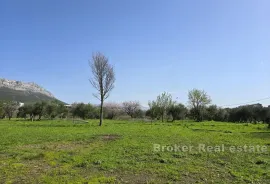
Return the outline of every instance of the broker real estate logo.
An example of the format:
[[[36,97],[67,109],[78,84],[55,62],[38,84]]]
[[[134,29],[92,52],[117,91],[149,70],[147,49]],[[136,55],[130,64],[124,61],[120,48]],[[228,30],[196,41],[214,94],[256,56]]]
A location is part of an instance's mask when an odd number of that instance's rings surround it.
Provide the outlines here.
[[[171,145],[167,145],[153,144],[153,148],[154,152],[206,152],[210,153],[225,152],[227,151],[233,153],[241,152],[258,153],[264,153],[268,152],[268,147],[264,145],[247,145],[227,146],[223,144],[217,145],[208,145],[201,143],[195,146],[193,145],[177,145],[179,144]]]

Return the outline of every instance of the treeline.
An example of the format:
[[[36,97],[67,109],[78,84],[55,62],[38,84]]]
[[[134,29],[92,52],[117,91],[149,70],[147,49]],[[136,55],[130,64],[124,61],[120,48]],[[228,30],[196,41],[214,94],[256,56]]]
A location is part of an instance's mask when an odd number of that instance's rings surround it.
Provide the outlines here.
[[[204,108],[199,111],[201,112],[196,112],[196,109],[193,108],[189,109],[180,103],[178,104],[176,103],[168,108],[166,115],[166,121],[170,121],[179,120],[189,119],[199,121],[215,121],[228,122],[251,123],[260,123],[258,122],[266,123],[270,123],[270,106],[266,107],[263,107],[262,104],[257,104],[241,106],[234,108],[221,108],[215,105],[211,105]],[[154,119],[162,120],[162,110],[156,109],[150,109],[146,111],[146,116],[150,117]],[[199,120],[198,118],[199,115]]]
[[[153,121],[157,120],[170,122],[187,119],[198,121],[219,121],[228,122],[251,123],[266,123],[270,125],[270,106],[265,107],[260,104],[245,105],[233,108],[222,108],[211,104],[211,98],[204,91],[195,89],[188,92],[188,104],[186,107],[185,105],[172,100],[172,96],[165,92],[158,96],[157,96],[156,100],[149,101],[149,110],[143,110],[139,102],[135,101],[131,101],[120,103],[105,103],[103,109],[103,117],[106,119],[117,119],[140,118],[145,118],[150,119]],[[100,119],[100,107],[90,104],[78,103],[74,103],[70,105],[66,105],[57,101],[52,102],[38,102],[34,104],[27,104],[20,107],[18,102],[4,102],[0,103],[0,118],[10,118],[15,117],[35,120],[39,120],[43,118],[51,119],[58,118],[70,118],[93,119]]]
[[[67,118],[93,119],[99,119],[99,113],[100,107],[93,105],[89,103],[88,104],[80,103],[74,103],[70,105],[66,105],[57,101],[47,102],[43,101],[32,104],[26,104],[20,107],[20,103],[12,101],[5,102],[0,102],[0,119],[8,118],[9,119],[17,117],[18,118],[22,118],[31,120],[52,119],[58,118],[62,119]],[[121,104],[115,103],[104,103],[103,115],[105,119],[118,119],[131,117],[132,118],[144,118],[144,112],[141,108],[139,102],[125,102]]]
[[[10,119],[13,117],[22,118],[27,119],[28,118],[32,120],[42,120],[40,119],[47,117],[45,118],[53,119],[57,117],[62,118],[66,118],[68,114],[68,110],[66,106],[58,101],[54,101],[48,102],[44,101],[28,104],[21,105],[20,103],[13,101],[7,101],[5,102],[0,102],[0,118],[6,118]]]
[[[149,102],[149,110],[146,111],[146,115],[154,119],[159,119],[162,121],[170,121],[186,119],[191,119],[199,122],[204,120],[211,121],[235,122],[244,123],[266,123],[270,125],[270,106],[266,107],[262,106],[262,104],[258,104],[246,105],[233,108],[222,108],[215,105],[211,105],[211,98],[202,90],[194,89],[188,92],[188,107],[182,104],[172,100],[172,96],[165,92],[157,97],[156,100]]]
[[[270,106],[266,107],[262,106],[262,104],[258,104],[246,105],[233,108],[222,108],[215,105],[211,105],[211,98],[202,90],[194,89],[188,92],[188,107],[182,104],[172,100],[172,96],[165,92],[157,97],[156,100],[149,102],[149,110],[146,111],[146,115],[154,119],[159,119],[163,122],[165,118],[166,121],[170,121],[186,119],[191,119],[199,122],[204,120],[211,121],[235,122],[244,123],[266,123],[270,126]]]

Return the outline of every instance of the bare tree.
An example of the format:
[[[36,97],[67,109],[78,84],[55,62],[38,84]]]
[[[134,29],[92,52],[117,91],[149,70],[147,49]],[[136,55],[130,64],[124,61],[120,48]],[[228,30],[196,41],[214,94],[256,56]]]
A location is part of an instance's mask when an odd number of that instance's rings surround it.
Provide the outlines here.
[[[126,113],[128,115],[132,117],[130,118],[135,118],[136,114],[140,109],[141,107],[139,102],[135,101],[130,101],[128,102],[123,102],[123,109]]]
[[[99,93],[93,94],[96,98],[100,100],[100,121],[99,126],[103,125],[102,124],[103,118],[103,106],[104,100],[108,98],[111,90],[114,88],[115,77],[114,68],[109,64],[108,60],[109,59],[102,54],[103,53],[98,52],[94,53],[92,57],[92,61],[88,62],[91,68],[93,76],[90,80],[90,81],[92,85],[98,92]]]

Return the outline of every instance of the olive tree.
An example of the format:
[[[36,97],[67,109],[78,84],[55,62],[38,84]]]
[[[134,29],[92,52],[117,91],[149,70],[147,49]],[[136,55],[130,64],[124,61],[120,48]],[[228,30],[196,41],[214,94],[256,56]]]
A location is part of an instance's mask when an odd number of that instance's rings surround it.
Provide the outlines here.
[[[5,114],[8,118],[10,120],[16,111],[18,110],[19,106],[18,102],[10,101],[9,102],[5,102],[3,105],[3,107]]]
[[[174,122],[176,120],[181,120],[185,118],[187,113],[187,111],[186,107],[182,104],[175,104],[171,105],[168,109],[167,114],[169,116],[171,116],[172,120],[170,121]]]
[[[36,116],[38,116],[38,120],[41,120],[42,117],[45,113],[45,109],[47,105],[47,102],[43,101],[41,102],[36,102],[33,107],[33,114],[34,118]]]
[[[206,108],[205,113],[206,111],[206,115],[205,119],[209,120],[207,121],[212,121],[212,120],[216,121],[217,119],[218,114],[219,110],[217,106],[218,105],[210,105],[210,106]]]
[[[26,119],[27,115],[26,108],[25,106],[20,106],[22,107],[19,107],[17,115],[17,118],[22,118]]]
[[[45,112],[47,116],[51,119],[54,119],[56,117],[58,112],[57,111],[58,105],[54,103],[50,103],[46,105],[45,108]]]
[[[67,117],[68,113],[68,108],[63,104],[58,104],[57,109],[57,115],[62,119],[66,117]]]
[[[196,89],[192,89],[194,90],[189,91],[188,96],[188,102],[191,107],[191,113],[193,117],[194,117],[196,121],[202,121],[203,119],[202,114],[203,116],[203,111],[204,111],[206,106],[211,103],[211,99],[207,94],[205,91]]]
[[[92,104],[88,103],[89,104],[79,103],[76,103],[72,104],[70,111],[74,120],[75,116],[76,117],[82,118],[83,120],[88,119],[94,119],[96,116],[96,109]]]
[[[0,101],[0,119],[3,119],[5,114],[3,106],[4,106],[3,102]]]
[[[92,71],[92,75],[93,75],[90,81],[92,85],[98,92],[92,95],[100,100],[100,119],[99,126],[101,126],[103,121],[103,108],[104,100],[108,98],[111,91],[114,87],[115,78],[114,67],[109,64],[108,60],[109,59],[102,54],[103,53],[98,52],[92,55],[92,61],[88,61]]]
[[[168,93],[164,92],[162,94],[157,97],[156,101],[149,102],[148,104],[150,108],[150,113],[152,117],[155,116],[159,118],[160,116],[163,123],[164,119],[165,118],[166,118],[167,113],[170,107],[176,103],[172,100],[172,96]]]
[[[149,116],[151,119],[152,120],[159,117],[160,113],[159,107],[157,105],[156,101],[149,101],[148,104],[149,108],[146,112],[146,116]]]

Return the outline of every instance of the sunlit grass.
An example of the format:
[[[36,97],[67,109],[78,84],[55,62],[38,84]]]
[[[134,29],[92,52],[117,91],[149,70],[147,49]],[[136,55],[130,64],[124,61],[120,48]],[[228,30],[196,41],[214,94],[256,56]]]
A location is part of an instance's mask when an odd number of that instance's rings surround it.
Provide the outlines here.
[[[251,153],[245,152],[232,153],[228,151],[220,152],[199,152],[195,149],[191,152],[154,152],[153,143],[168,146],[176,144],[198,147],[198,143],[212,146],[224,144],[226,147],[233,146],[255,145],[270,146],[270,133],[264,124],[238,124],[215,122],[204,122],[200,123],[183,121],[174,123],[121,121],[113,121],[105,120],[104,126],[98,127],[98,120],[89,120],[87,124],[73,123],[69,121],[41,121],[33,122],[16,120],[18,121],[0,121],[0,181],[4,183],[79,183],[87,182],[92,183],[218,183],[270,183],[270,147],[267,152],[255,152]]]

